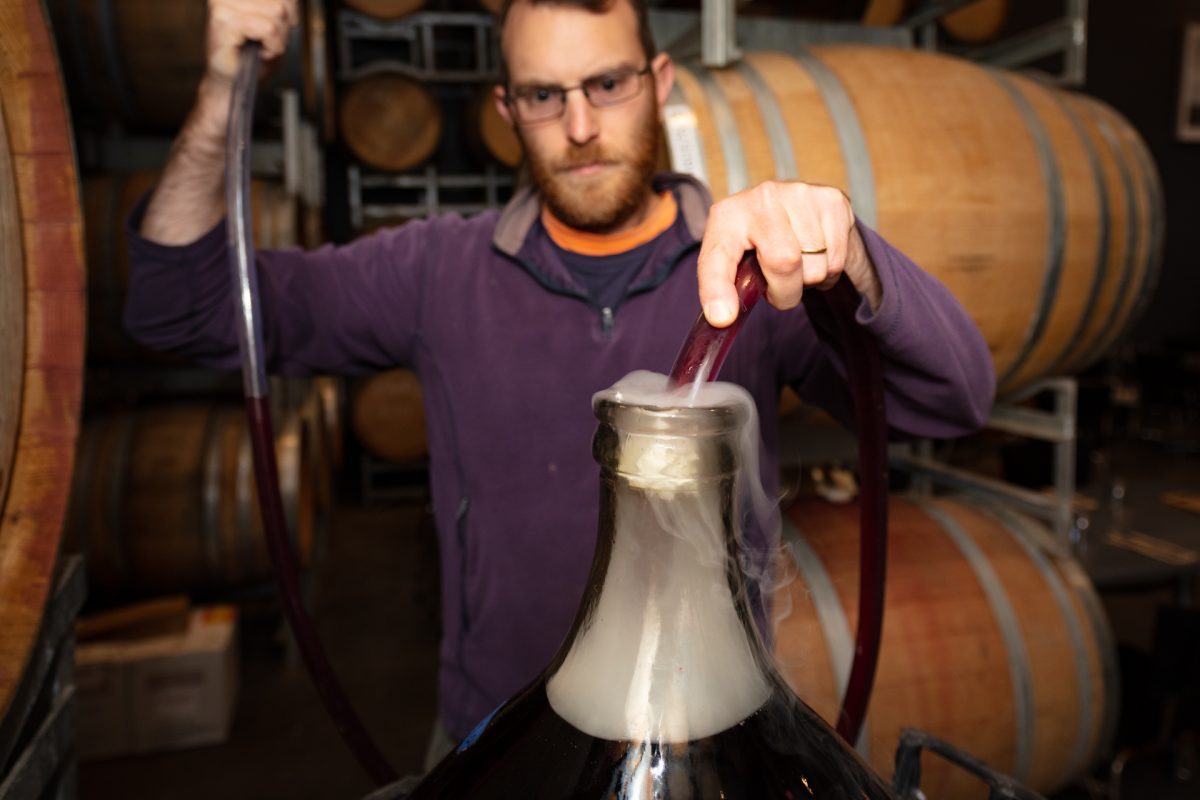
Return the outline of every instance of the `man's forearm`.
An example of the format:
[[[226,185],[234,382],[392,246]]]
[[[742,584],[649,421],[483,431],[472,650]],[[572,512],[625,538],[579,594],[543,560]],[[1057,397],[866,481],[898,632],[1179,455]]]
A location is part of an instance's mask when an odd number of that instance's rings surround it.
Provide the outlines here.
[[[209,230],[222,218],[224,211],[225,130],[227,123],[231,88],[225,82],[205,80],[198,90],[197,101],[174,145],[159,182],[147,206],[140,229],[141,236],[158,243],[168,245],[183,245],[193,242]]]

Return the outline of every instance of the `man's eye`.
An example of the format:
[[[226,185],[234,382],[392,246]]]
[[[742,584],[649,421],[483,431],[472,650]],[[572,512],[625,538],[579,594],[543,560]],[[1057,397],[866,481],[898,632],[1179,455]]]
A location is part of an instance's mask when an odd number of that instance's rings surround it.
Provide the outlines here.
[[[610,93],[617,90],[623,80],[618,76],[602,76],[596,80],[595,85],[597,90],[603,92]]]
[[[545,103],[552,100],[556,93],[552,88],[546,87],[538,87],[528,92],[527,99],[531,102],[537,104]]]

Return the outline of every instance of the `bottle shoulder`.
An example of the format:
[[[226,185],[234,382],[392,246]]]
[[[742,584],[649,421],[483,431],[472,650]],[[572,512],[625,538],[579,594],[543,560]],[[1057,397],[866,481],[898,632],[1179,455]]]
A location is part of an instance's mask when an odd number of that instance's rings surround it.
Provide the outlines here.
[[[885,799],[892,797],[885,783],[813,712],[788,690],[774,691],[761,708],[734,726],[712,736],[688,742],[638,742],[602,740],[581,732],[557,715],[547,699],[545,682],[540,679],[496,712],[468,745],[461,746],[433,770],[411,796],[412,800],[432,798],[523,798],[554,800],[566,798],[653,797],[668,800],[699,800],[706,798],[756,800],[767,797],[804,796]]]

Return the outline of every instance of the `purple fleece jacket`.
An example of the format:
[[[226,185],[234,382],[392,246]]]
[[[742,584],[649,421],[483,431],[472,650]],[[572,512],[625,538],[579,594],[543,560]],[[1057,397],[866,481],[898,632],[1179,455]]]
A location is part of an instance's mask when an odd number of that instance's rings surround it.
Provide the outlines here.
[[[617,309],[596,309],[556,254],[539,218],[539,198],[521,191],[505,208],[465,219],[453,214],[409,223],[336,248],[258,252],[268,368],[286,374],[360,374],[401,365],[415,369],[422,383],[427,416],[431,487],[440,546],[443,623],[439,687],[439,711],[449,734],[460,739],[488,712],[535,676],[551,660],[573,620],[593,555],[598,507],[598,468],[591,458],[591,396],[636,368],[667,372],[699,309],[695,261],[710,199],[705,189],[691,178],[664,174],[655,183],[675,193],[680,212],[674,225],[659,238]],[[878,339],[885,361],[886,411],[893,431],[915,436],[952,437],[978,428],[990,410],[994,388],[991,356],[975,325],[942,285],[860,223],[859,228],[883,285],[883,303],[874,315],[864,298],[857,317]],[[183,248],[159,246],[136,235],[141,211],[136,210],[130,233],[130,286],[124,322],[140,342],[231,370],[239,365],[223,224]],[[803,308],[782,313],[762,303],[737,337],[720,377],[748,388],[758,403],[763,441],[763,474],[773,484],[777,468],[777,405],[781,386],[789,383],[805,398],[847,421],[853,407],[836,352],[817,336]]]

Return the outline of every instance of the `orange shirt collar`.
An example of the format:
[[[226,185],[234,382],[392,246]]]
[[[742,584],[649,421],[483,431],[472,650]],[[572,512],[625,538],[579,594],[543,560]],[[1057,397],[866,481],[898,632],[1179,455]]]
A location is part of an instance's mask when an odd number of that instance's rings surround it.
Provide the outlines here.
[[[666,230],[674,223],[677,213],[677,205],[673,194],[669,191],[659,194],[660,201],[641,223],[630,229],[614,234],[597,234],[575,230],[559,220],[543,204],[541,220],[552,240],[563,249],[584,255],[595,256],[605,256],[626,252],[650,241]]]

